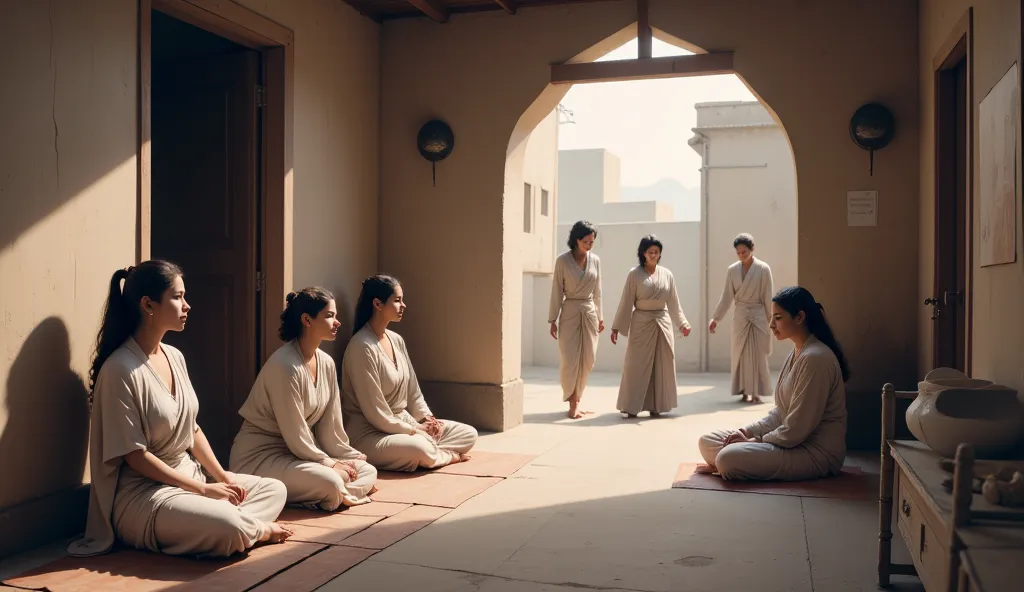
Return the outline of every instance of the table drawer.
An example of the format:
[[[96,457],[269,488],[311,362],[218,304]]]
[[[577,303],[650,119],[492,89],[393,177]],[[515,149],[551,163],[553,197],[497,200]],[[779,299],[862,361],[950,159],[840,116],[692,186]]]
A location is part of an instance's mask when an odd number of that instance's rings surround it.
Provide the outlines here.
[[[897,515],[897,525],[911,555],[919,576],[927,590],[946,590],[946,580],[948,576],[947,565],[948,560],[946,548],[948,541],[944,530],[935,530],[934,519],[930,520],[927,514],[928,510],[914,484],[901,470],[897,470],[896,494],[894,498]]]

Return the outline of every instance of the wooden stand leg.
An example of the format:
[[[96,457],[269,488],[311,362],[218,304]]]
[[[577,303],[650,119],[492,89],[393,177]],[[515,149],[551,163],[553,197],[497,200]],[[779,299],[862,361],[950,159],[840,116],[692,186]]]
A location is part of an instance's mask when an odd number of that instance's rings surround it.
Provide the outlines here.
[[[969,444],[960,443],[956,452],[953,482],[953,504],[951,522],[949,529],[947,588],[948,592],[957,592],[959,587],[960,565],[960,553],[963,549],[963,545],[959,538],[957,530],[967,525],[970,520],[971,504],[973,500],[974,463],[975,457],[973,449]]]
[[[889,443],[894,437],[895,425],[895,390],[892,384],[888,383],[883,386],[882,394],[881,441],[881,461],[879,493],[879,538],[877,568],[878,572],[878,587],[885,588],[890,587],[891,565],[892,514],[893,502],[894,476],[894,462],[890,452]]]

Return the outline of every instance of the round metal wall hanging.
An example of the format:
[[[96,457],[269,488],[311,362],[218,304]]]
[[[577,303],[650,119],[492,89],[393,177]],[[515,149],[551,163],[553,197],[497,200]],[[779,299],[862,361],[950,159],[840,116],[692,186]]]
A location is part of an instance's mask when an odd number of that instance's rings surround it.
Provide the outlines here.
[[[894,117],[891,111],[881,104],[871,103],[862,106],[855,112],[850,122],[850,134],[855,144],[865,150],[869,151],[870,167],[870,173],[873,177],[873,151],[886,147],[892,140],[894,133]]]
[[[436,163],[448,157],[454,148],[454,133],[448,124],[440,120],[431,120],[422,126],[417,136],[417,146],[421,156],[432,163],[434,187],[436,185]]]

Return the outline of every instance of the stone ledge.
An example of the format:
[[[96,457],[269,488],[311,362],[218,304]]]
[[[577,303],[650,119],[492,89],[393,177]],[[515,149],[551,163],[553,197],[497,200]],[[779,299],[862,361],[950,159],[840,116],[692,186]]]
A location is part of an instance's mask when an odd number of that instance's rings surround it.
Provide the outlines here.
[[[37,498],[0,510],[0,559],[39,547],[56,540],[71,537],[84,531],[88,507],[90,489],[87,484],[78,487]]]
[[[501,432],[510,429],[523,423],[523,404],[524,382],[519,378],[504,384],[475,384],[434,381],[422,381],[421,385],[426,401],[438,418],[463,422],[473,426],[482,431]]]

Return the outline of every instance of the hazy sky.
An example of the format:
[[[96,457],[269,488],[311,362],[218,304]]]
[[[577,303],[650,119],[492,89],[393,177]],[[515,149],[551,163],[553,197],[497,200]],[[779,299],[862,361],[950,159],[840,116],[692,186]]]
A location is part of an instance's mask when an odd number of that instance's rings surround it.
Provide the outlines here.
[[[744,84],[733,75],[573,85],[561,103],[575,114],[571,118],[577,123],[560,125],[559,149],[604,148],[621,158],[622,186],[648,186],[663,178],[673,178],[692,188],[700,185],[700,157],[687,143],[696,124],[695,103],[718,101],[755,100]],[[635,39],[598,60],[632,59],[637,57],[637,43]],[[686,51],[654,38],[652,56],[686,55]]]

